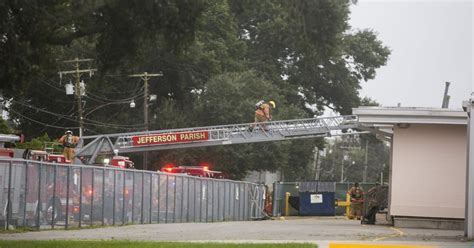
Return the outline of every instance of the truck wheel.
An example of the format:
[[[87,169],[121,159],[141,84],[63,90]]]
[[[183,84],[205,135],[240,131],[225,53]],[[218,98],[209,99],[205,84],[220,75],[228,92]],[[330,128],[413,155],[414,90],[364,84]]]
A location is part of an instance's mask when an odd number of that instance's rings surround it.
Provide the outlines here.
[[[57,198],[50,200],[46,208],[46,212],[45,216],[46,220],[49,225],[56,224],[58,220],[60,220],[62,217],[61,206],[60,200]],[[53,213],[53,207],[54,209],[54,216]]]

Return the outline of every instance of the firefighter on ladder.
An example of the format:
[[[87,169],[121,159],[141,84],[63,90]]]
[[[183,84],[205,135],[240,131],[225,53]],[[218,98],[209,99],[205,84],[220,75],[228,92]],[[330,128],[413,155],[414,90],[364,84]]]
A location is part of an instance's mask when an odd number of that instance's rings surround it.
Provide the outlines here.
[[[66,160],[69,160],[71,164],[73,161],[74,153],[74,149],[79,140],[79,137],[72,134],[72,131],[68,130],[67,130],[63,136],[59,139],[59,142],[61,142],[63,146],[63,154]]]
[[[257,124],[258,123],[262,123],[261,125],[264,131],[268,131],[268,125],[264,123],[272,120],[271,111],[271,109],[275,109],[276,107],[275,101],[271,101],[265,102],[262,100],[256,104],[255,117],[254,123],[250,126],[249,131],[253,131],[253,130]]]

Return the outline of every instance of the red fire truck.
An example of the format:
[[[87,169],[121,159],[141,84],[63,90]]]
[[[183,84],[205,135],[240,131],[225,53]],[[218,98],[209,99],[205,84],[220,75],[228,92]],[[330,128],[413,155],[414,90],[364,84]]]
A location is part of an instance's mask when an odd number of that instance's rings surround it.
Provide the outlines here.
[[[172,164],[169,164],[163,167],[162,167],[160,171],[163,172],[170,173],[185,174],[198,177],[203,177],[221,179],[227,178],[223,172],[210,170],[208,165],[194,166],[176,166]]]

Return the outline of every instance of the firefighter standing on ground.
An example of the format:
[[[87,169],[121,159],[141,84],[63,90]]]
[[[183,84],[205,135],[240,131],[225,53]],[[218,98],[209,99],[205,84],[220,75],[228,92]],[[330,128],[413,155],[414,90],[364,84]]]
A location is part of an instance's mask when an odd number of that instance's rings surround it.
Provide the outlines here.
[[[271,109],[275,109],[276,105],[274,101],[269,101],[266,103],[258,104],[258,106],[256,106],[255,115],[255,123],[250,127],[250,131],[252,131],[257,124],[257,123],[261,123],[262,127],[264,131],[268,131],[268,127],[265,123],[272,120],[271,111]]]
[[[350,217],[360,220],[362,215],[363,204],[364,198],[364,193],[362,187],[359,186],[359,183],[355,183],[354,186],[351,187],[347,193],[350,197],[351,203],[350,207],[351,209],[351,215]]]
[[[79,140],[79,137],[73,135],[72,132],[73,131],[67,130],[63,136],[59,139],[59,142],[61,142],[63,146],[63,154],[65,157],[65,159],[70,161],[71,164],[73,161],[74,153],[74,149]]]
[[[380,195],[382,192],[382,185],[381,187],[379,183],[376,183],[375,186],[368,190],[367,194],[368,202],[368,209],[367,213],[363,216],[363,218],[361,222],[363,224],[375,224],[376,219],[376,215],[379,210],[380,209],[382,204],[381,203]]]

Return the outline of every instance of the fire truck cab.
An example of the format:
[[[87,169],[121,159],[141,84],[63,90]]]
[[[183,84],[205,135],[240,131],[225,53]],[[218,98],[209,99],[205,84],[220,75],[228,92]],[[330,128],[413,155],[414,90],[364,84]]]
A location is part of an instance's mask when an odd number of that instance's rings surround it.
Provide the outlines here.
[[[165,167],[161,168],[160,172],[173,173],[182,174],[186,174],[191,176],[202,177],[221,179],[222,179],[226,178],[223,172],[210,170],[208,166],[182,166],[166,165]]]
[[[111,159],[107,159],[109,158],[104,159],[104,163],[106,166],[117,167],[124,169],[134,169],[134,163],[128,158],[130,157],[122,156],[115,156]]]
[[[16,136],[17,135],[0,134],[0,157],[6,157],[13,158],[15,153],[13,149],[7,148],[6,149],[6,144],[13,143],[20,140],[20,137]]]

